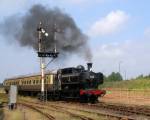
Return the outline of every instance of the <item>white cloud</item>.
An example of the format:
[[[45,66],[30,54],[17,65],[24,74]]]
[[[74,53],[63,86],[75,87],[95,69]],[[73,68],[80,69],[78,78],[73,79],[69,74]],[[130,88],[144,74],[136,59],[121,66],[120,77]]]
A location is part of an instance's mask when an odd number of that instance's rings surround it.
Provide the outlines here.
[[[94,55],[93,61],[96,66],[94,66],[94,68],[95,70],[104,72],[104,74],[108,74],[107,75],[114,71],[118,72],[119,70],[119,61],[122,61],[121,66],[121,73],[124,77],[126,70],[127,76],[127,78],[131,78],[137,76],[141,74],[145,74],[146,75],[150,74],[150,67],[148,67],[150,59],[150,54],[149,56],[150,49],[149,44],[150,46],[150,41],[143,39],[139,40],[132,40],[124,42],[118,43],[112,43],[100,45],[94,48],[93,49],[93,57]]]
[[[125,24],[129,17],[130,16],[123,11],[119,10],[116,11],[113,11],[109,13],[106,17],[100,19],[93,24],[88,32],[91,36],[98,36],[111,34],[115,32],[120,30],[123,25]]]

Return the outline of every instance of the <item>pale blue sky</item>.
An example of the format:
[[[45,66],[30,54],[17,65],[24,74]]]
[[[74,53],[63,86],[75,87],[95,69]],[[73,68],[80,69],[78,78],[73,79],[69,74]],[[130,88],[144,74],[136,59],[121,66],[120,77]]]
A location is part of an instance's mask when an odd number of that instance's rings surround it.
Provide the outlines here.
[[[15,15],[18,16],[22,16],[30,9],[32,5],[37,4],[42,4],[47,7],[51,8],[58,7],[73,17],[78,27],[85,33],[89,36],[89,44],[93,54],[93,58],[92,60],[94,63],[93,70],[103,72],[108,75],[113,71],[118,71],[118,67],[119,61],[122,61],[121,66],[121,72],[124,77],[125,73],[125,70],[128,78],[134,77],[140,74],[150,74],[150,69],[149,65],[150,57],[149,53],[150,51],[150,13],[149,15],[150,7],[150,0],[87,0],[41,0],[23,0],[0,0],[0,14],[1,12],[0,21],[1,22],[5,21],[5,18]],[[16,43],[8,43],[7,38],[0,33],[0,68],[0,82],[2,82],[5,78],[20,75],[28,74],[32,73],[39,72],[39,65],[37,55],[32,49],[26,48],[22,48]],[[79,64],[83,64],[85,65],[87,61],[78,57],[74,55],[71,59],[67,59],[67,63],[63,63],[59,62],[57,65],[53,65],[49,66],[49,69],[56,69],[63,66],[76,66]]]

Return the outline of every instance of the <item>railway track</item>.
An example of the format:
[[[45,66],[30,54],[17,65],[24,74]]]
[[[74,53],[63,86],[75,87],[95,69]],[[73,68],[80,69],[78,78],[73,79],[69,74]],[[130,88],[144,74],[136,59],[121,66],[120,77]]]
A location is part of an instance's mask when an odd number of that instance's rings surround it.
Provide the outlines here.
[[[55,117],[50,114],[46,112],[43,112],[43,107],[34,106],[34,105],[26,103],[21,102],[17,104],[22,105],[26,107],[34,110],[46,117],[48,120],[55,120]]]
[[[91,110],[89,110],[89,106],[82,105],[84,106],[80,105],[79,105],[81,109],[71,108],[69,107],[63,107],[58,105],[54,106],[56,107],[56,106],[60,108],[60,107],[64,109],[77,110],[78,111],[85,112],[91,114],[96,114],[98,116],[104,116],[108,118],[116,118],[118,120],[135,120],[135,119],[129,116],[121,115],[108,112],[104,111],[105,112],[99,111],[101,112],[93,111],[93,107],[90,107]],[[83,107],[88,109],[85,110],[84,108],[84,110],[82,109]]]
[[[115,104],[106,103],[102,102],[104,103],[100,103],[96,105],[91,105],[94,107],[98,108],[102,107],[103,108],[110,109],[120,112],[124,114],[130,115],[131,114],[142,115],[150,117],[150,107],[142,106],[130,106],[132,105],[128,106],[130,105]]]
[[[39,106],[41,107],[45,107],[41,109],[47,109],[52,111],[52,108],[56,110],[55,111],[67,114],[75,118],[78,118],[82,120],[94,120],[93,118],[82,115],[76,114],[72,112],[70,112],[70,110],[84,112],[91,114],[95,114],[99,116],[107,116],[111,118],[116,118],[118,120],[135,120],[140,116],[144,117],[146,119],[144,120],[149,120],[150,118],[150,108],[141,106],[125,106],[125,105],[105,103],[103,102],[95,104],[84,104],[73,102],[67,102],[63,101],[59,102],[48,102],[44,104],[41,103],[37,101],[38,102],[31,102],[31,104],[38,108]],[[79,107],[77,108],[73,108],[69,107],[72,105]]]
[[[139,117],[142,117],[146,119],[144,120],[149,120],[150,118],[150,107],[140,106],[133,106],[118,104],[103,103],[93,104],[83,104],[71,102],[69,103],[67,103],[65,104],[74,104],[81,107],[81,108],[85,108],[89,109],[89,108],[91,109],[103,111],[104,110],[109,111],[111,112],[102,113],[104,112],[93,112],[99,115],[106,115],[111,117],[115,117],[119,119],[124,119],[126,118],[128,120],[135,120]],[[65,102],[62,103],[64,104],[66,103]],[[88,110],[87,112],[89,112]]]
[[[81,119],[82,120],[94,120],[94,119],[83,115],[75,114],[71,112],[70,113],[67,109],[66,111],[66,108],[60,106],[54,105],[47,105],[49,106],[60,110],[72,116],[72,117],[76,117]]]
[[[92,118],[88,117],[84,115],[82,115],[76,114],[67,110],[60,106],[52,105],[43,104],[39,102],[31,102],[29,103],[21,102],[18,104],[21,104],[35,110],[40,113],[42,114],[51,120],[55,120],[55,117],[51,115],[50,115],[47,113],[42,112],[42,109],[44,111],[45,110],[54,111],[64,113],[74,118],[78,118],[82,120],[95,120]]]

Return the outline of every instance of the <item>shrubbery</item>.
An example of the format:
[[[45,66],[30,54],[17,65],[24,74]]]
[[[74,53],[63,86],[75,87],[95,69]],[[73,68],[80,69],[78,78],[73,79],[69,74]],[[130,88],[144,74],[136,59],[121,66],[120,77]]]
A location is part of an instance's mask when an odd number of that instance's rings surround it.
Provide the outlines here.
[[[105,81],[109,82],[116,81],[122,81],[123,79],[120,73],[118,71],[117,73],[113,72],[108,76],[106,77],[105,75]]]

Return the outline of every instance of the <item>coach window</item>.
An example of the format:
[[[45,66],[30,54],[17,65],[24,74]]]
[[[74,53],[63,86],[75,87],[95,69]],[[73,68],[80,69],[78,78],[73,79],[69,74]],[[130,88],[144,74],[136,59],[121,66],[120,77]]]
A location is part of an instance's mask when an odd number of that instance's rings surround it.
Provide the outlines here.
[[[35,84],[35,80],[33,80],[33,84]]]
[[[36,80],[36,84],[38,84],[38,80]]]

